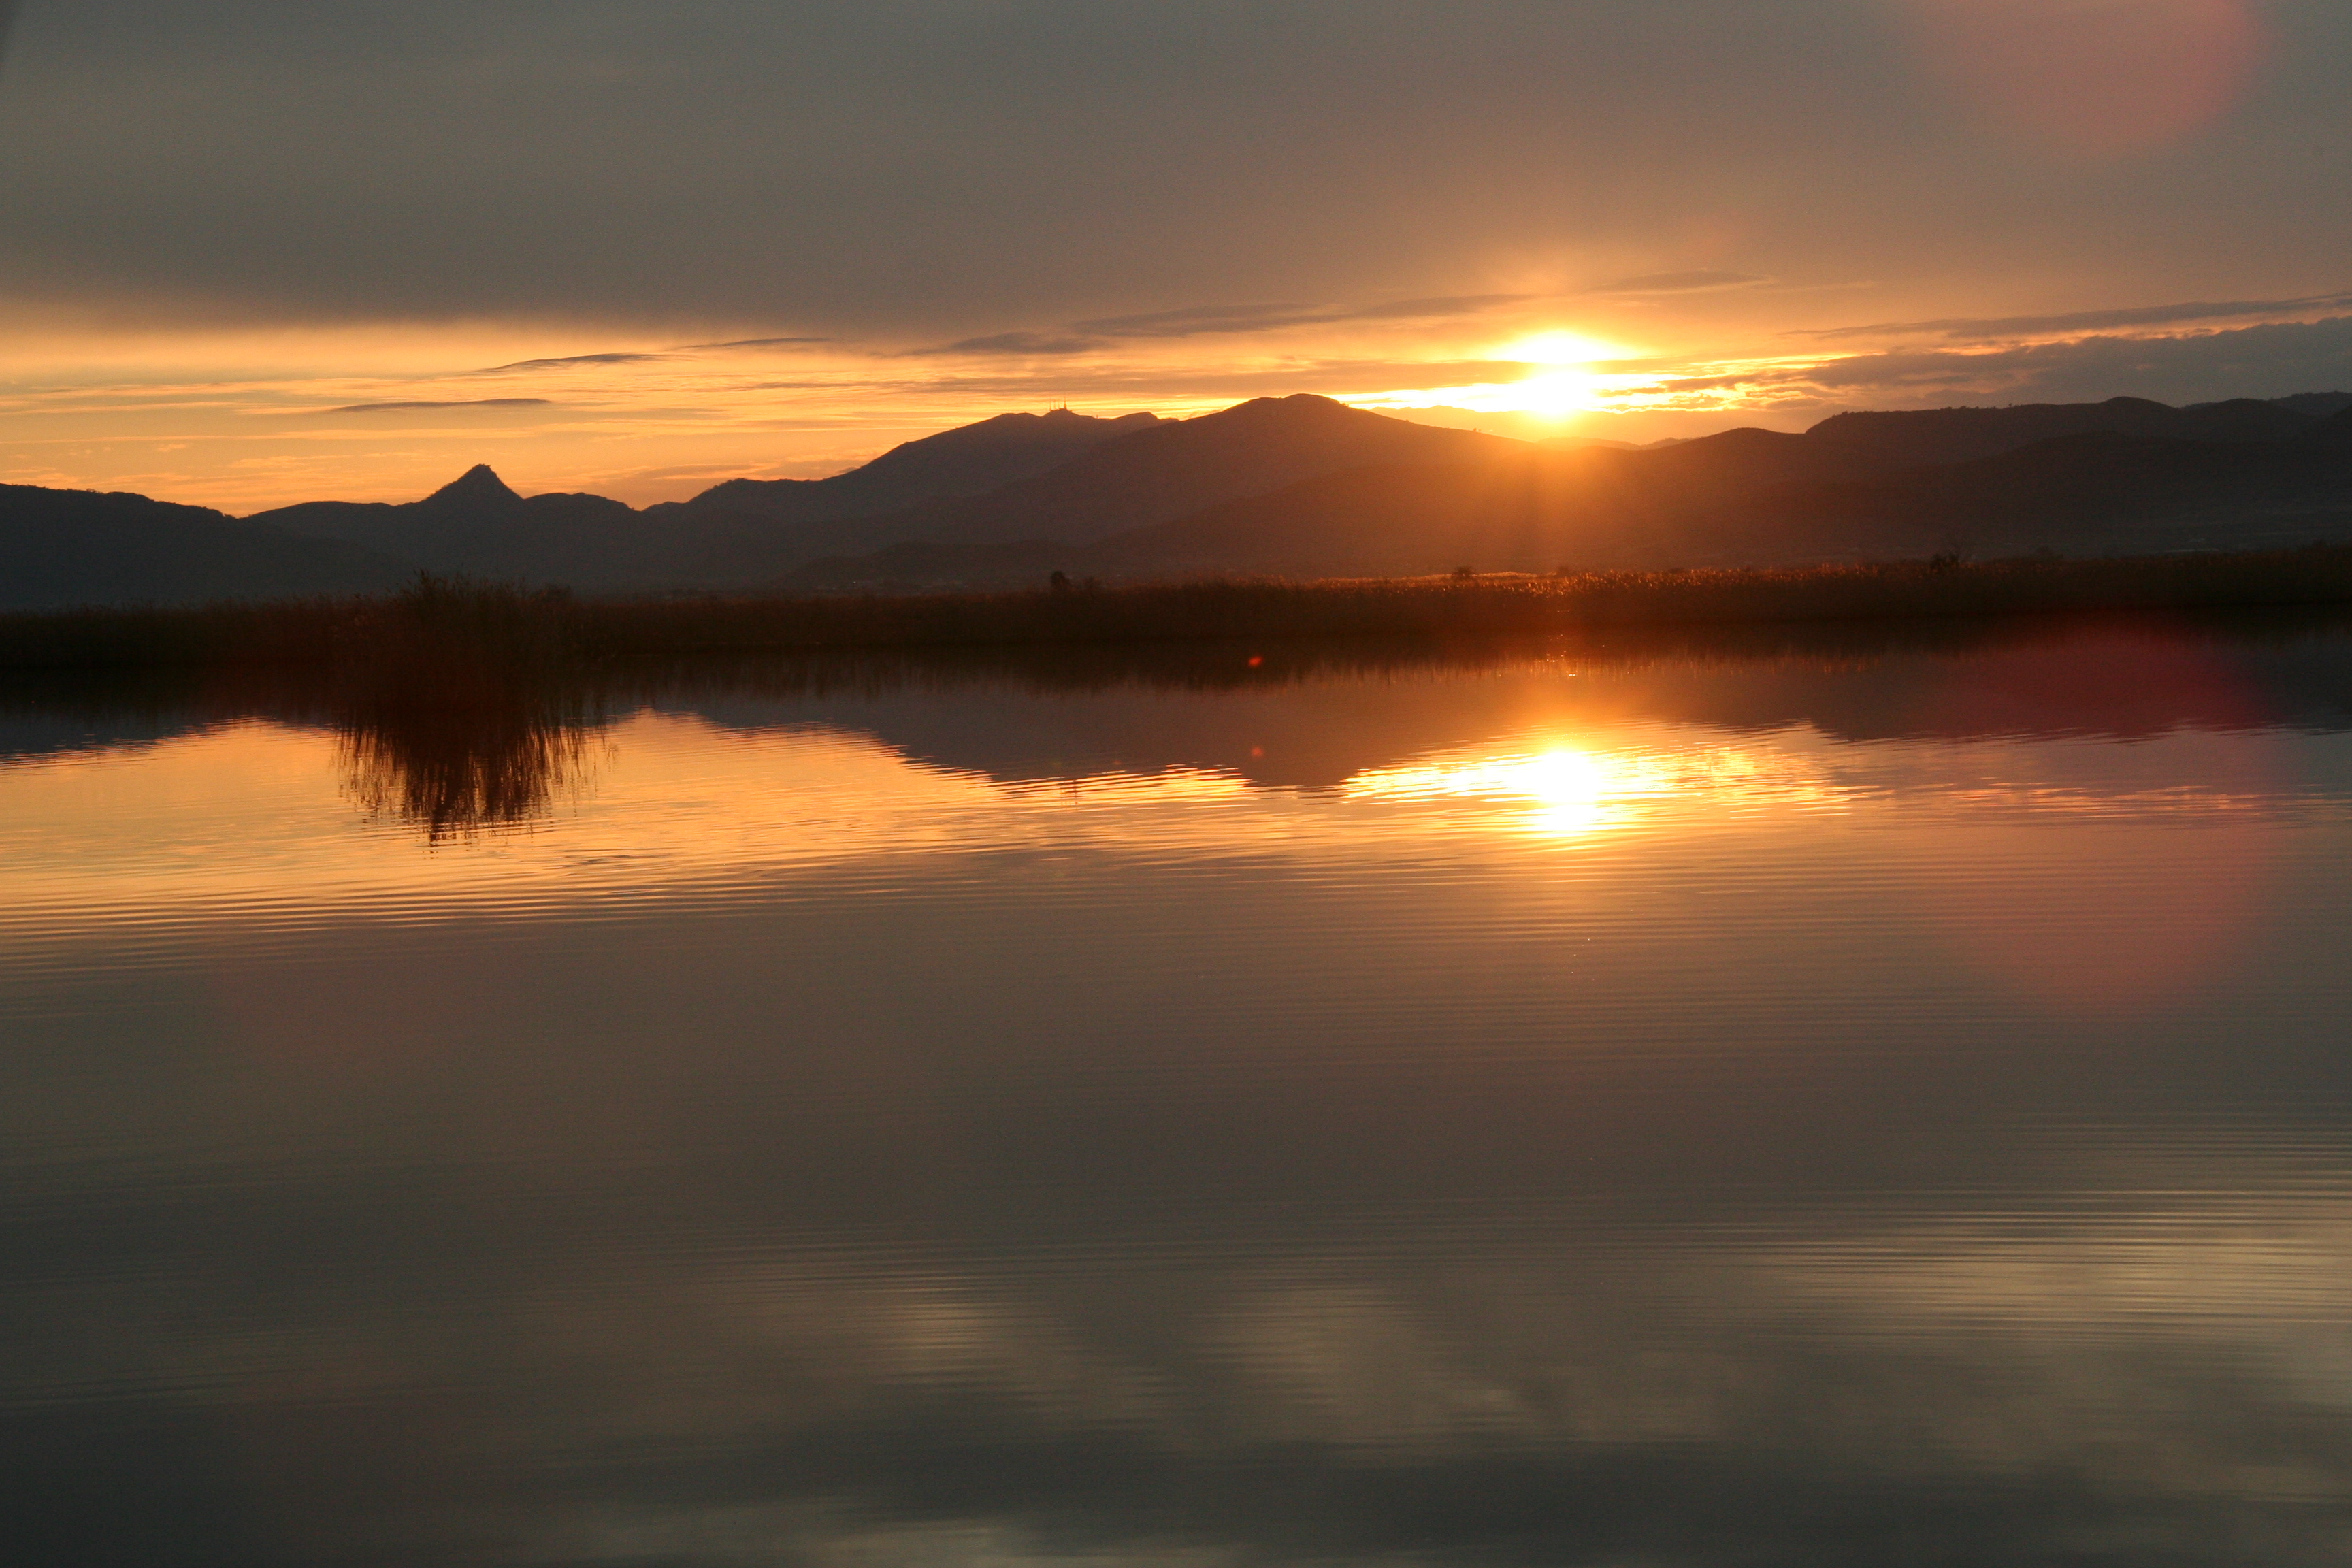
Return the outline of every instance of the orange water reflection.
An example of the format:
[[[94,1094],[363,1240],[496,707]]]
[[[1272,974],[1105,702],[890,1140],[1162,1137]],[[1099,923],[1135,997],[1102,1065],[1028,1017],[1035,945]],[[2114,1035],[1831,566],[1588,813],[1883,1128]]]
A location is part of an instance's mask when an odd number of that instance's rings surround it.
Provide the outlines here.
[[[1618,750],[1591,750],[1563,744],[1531,752],[1500,752],[1439,758],[1359,773],[1340,785],[1340,795],[1350,799],[1471,804],[1484,807],[1497,826],[1514,826],[1543,837],[1571,838],[1632,825],[1647,811],[1669,806],[1706,816],[1769,809],[1833,810],[1852,805],[1852,791],[1808,773],[1804,752],[1767,746],[1725,745],[1704,734],[1679,738],[1683,744],[1662,750],[1636,744]]]
[[[2352,860],[2352,646],[2254,649],[2107,637],[2047,647],[1853,657],[1541,658],[1205,685],[1069,674],[1056,685],[955,679],[626,690],[601,707],[585,788],[494,792],[475,831],[437,831],[438,788],[356,800],[346,731],[289,707],[18,744],[0,775],[0,1161],[10,1219],[0,1450],[20,1495],[84,1468],[140,1482],[150,1535],[110,1561],[180,1562],[230,1497],[248,1531],[208,1562],[1896,1562],[1957,1517],[1956,1562],[2073,1561],[2084,1541],[2164,1541],[2182,1563],[2337,1562],[2352,1461],[2341,1279],[2350,1258],[2342,892]],[[448,736],[377,758],[439,766]],[[165,1482],[226,1472],[198,1508]]]

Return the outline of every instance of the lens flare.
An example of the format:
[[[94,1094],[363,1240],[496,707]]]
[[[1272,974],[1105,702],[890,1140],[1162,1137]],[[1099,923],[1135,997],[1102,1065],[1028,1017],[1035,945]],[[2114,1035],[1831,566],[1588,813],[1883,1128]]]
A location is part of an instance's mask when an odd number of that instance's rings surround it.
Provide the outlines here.
[[[2128,155],[2175,142],[2220,121],[2238,103],[2270,48],[2270,32],[2249,0],[1901,0],[1900,8],[1921,63],[1979,116],[2031,146],[2061,156],[2101,159]]]

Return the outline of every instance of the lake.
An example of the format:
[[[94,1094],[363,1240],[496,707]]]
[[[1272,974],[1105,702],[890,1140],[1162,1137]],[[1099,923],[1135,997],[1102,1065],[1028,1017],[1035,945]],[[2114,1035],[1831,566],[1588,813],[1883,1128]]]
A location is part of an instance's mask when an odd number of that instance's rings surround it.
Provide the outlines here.
[[[2352,1534],[2352,628],[2320,621],[2241,626],[2108,623],[1649,637],[1517,648],[1202,648],[757,662],[478,684],[270,673],[13,683],[0,707],[0,1542],[26,1564],[1504,1564],[2341,1563]]]

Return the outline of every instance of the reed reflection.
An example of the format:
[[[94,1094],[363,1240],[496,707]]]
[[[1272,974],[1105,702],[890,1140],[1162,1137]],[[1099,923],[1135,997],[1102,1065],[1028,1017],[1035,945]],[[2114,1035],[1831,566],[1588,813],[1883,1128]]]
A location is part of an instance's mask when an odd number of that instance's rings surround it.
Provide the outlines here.
[[[324,676],[327,715],[338,732],[347,792],[372,817],[411,823],[435,842],[526,824],[545,816],[558,795],[583,788],[597,752],[596,734],[606,721],[605,684],[567,647],[562,615],[570,602],[562,593],[454,582],[422,574],[414,585],[361,627]]]
[[[510,671],[447,666],[383,669],[336,714],[340,755],[349,795],[373,818],[412,824],[436,842],[526,825],[545,816],[560,796],[583,789],[603,750],[600,736],[607,717],[595,695]]]

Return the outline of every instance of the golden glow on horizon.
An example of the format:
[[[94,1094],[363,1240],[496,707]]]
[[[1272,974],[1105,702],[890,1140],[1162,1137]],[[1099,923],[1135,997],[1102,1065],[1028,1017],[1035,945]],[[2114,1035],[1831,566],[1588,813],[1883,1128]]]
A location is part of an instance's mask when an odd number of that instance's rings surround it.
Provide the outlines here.
[[[728,479],[812,479],[846,470],[900,443],[1007,413],[1066,406],[1088,415],[1194,417],[1254,397],[1310,393],[1433,424],[1480,425],[1537,439],[1574,432],[1638,440],[1719,430],[1726,420],[1796,429],[1863,395],[1853,378],[1816,377],[1822,368],[1880,350],[1864,342],[1805,353],[1773,353],[1759,332],[1649,313],[1624,341],[1528,320],[1367,334],[1306,325],[1227,345],[1203,339],[1121,341],[1045,359],[854,341],[711,338],[460,323],[434,326],[142,331],[28,324],[0,341],[0,482],[130,491],[246,514],[301,500],[414,500],[485,462],[522,492],[585,490],[637,505],[688,498]],[[2005,351],[1990,350],[1970,390],[1940,384],[1938,396],[1996,395],[2011,374]],[[1958,374],[1971,351],[1936,351]]]

